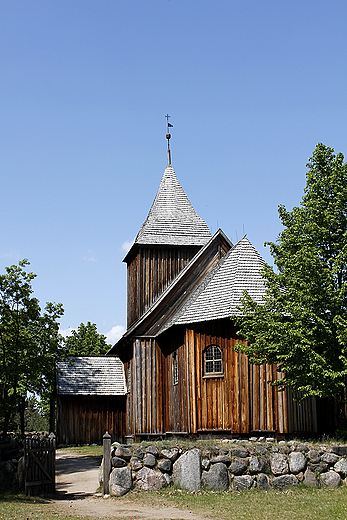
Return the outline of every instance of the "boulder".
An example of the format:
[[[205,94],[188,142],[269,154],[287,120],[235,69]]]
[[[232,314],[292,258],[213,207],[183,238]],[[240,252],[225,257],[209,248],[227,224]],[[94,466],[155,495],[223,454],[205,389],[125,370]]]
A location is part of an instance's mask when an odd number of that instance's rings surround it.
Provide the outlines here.
[[[286,474],[279,476],[275,477],[272,481],[272,487],[275,489],[280,489],[293,486],[297,486],[299,483],[298,479],[293,475],[291,474]]]
[[[279,447],[279,452],[283,454],[286,454],[287,455],[292,451],[290,446],[284,446],[286,445]]]
[[[113,456],[115,457],[112,457],[111,462],[112,467],[117,468],[126,466],[127,463],[126,462],[124,459],[117,456]]]
[[[179,452],[178,448],[174,448],[170,449],[165,449],[161,450],[161,455],[166,458],[172,461],[173,462],[177,459]]]
[[[236,476],[233,481],[233,485],[234,489],[238,491],[247,490],[251,488],[253,486],[254,482],[253,478],[249,475],[244,475],[240,476]]]
[[[321,473],[328,471],[329,466],[328,464],[324,462],[321,462],[317,464],[310,464],[309,468],[314,472]]]
[[[236,458],[234,459],[233,459],[229,468],[231,473],[235,475],[242,475],[247,471],[248,463],[247,465],[248,460],[246,459]]]
[[[341,478],[339,474],[332,470],[329,471],[320,475],[321,483],[325,486],[331,488],[336,488],[340,485],[341,481]]]
[[[219,455],[228,455],[229,451],[228,449],[224,448],[220,448],[219,451]]]
[[[167,484],[167,482],[163,474],[159,472],[157,472],[152,469],[147,467],[144,467],[138,471],[136,478],[136,482],[138,487],[143,490],[152,490],[156,491],[160,489]]]
[[[305,471],[306,465],[306,459],[305,455],[301,452],[291,452],[289,456],[289,466],[291,473],[297,474],[301,472]]]
[[[306,486],[311,487],[318,487],[319,485],[318,481],[314,472],[309,469],[308,468],[305,472],[304,477],[304,482]]]
[[[202,485],[200,484],[201,478],[201,453],[199,449],[195,448],[188,451],[179,457],[173,465],[173,479],[175,483],[180,487],[186,489],[190,491],[198,491]]]
[[[333,453],[338,455],[339,456],[343,457],[347,455],[347,446],[332,446],[331,449]]]
[[[146,453],[143,459],[143,465],[149,467],[155,467],[156,463],[156,457],[152,454],[150,453]]]
[[[316,464],[320,462],[320,455],[318,451],[316,450],[310,450],[307,454],[308,459],[311,463]]]
[[[339,459],[338,455],[337,455],[333,453],[326,453],[322,455],[321,460],[326,463],[330,465],[332,465],[336,463]]]
[[[268,452],[267,448],[265,447],[267,446],[265,446],[259,445],[261,446],[256,446],[256,452],[260,455],[266,455]]]
[[[170,473],[172,470],[172,466],[173,466],[172,462],[168,459],[163,459],[159,461],[158,465],[158,469],[164,473]]]
[[[258,488],[266,490],[270,489],[269,488],[269,484],[267,475],[263,473],[261,473],[257,475],[257,484]]]
[[[299,445],[296,447],[296,451],[298,451],[304,453],[308,453],[310,450],[309,446],[305,444],[301,444],[303,445]]]
[[[132,477],[130,468],[126,467],[120,468],[114,468],[111,473],[109,483],[109,491],[111,495],[119,497],[125,494],[131,489],[132,485]]]
[[[144,450],[140,447],[141,448],[137,448],[134,453],[134,457],[135,455],[138,459],[143,460],[145,454]]]
[[[226,465],[220,462],[217,462],[210,467],[212,468],[208,471],[203,471],[202,476],[202,485],[208,489],[219,491],[223,491],[228,489],[229,485],[229,478],[227,469]]]
[[[154,455],[156,458],[159,454],[159,452],[156,446],[148,446],[146,449],[146,453],[148,453]]]
[[[251,456],[249,460],[249,464],[248,468],[250,474],[255,474],[263,472],[266,465],[266,460],[262,457]]]
[[[143,464],[141,460],[137,457],[132,457],[130,461],[131,467],[131,468],[133,471],[137,471],[143,467]]]
[[[250,455],[248,450],[242,447],[238,447],[240,448],[232,448],[231,453],[232,457],[245,458],[249,456]]]
[[[286,455],[278,453],[271,453],[270,458],[270,464],[272,473],[276,476],[280,475],[284,475],[289,473],[288,461]]]
[[[218,455],[220,456],[213,457],[210,461],[211,464],[222,463],[226,465],[226,466],[230,466],[231,462],[231,458],[229,456],[225,455]]]
[[[341,458],[334,466],[334,471],[340,474],[340,475],[344,479],[347,474],[347,459],[345,458]]]
[[[118,457],[122,458],[126,460],[130,460],[132,455],[132,453],[131,449],[128,448],[120,445],[119,447],[118,445],[115,451],[115,456]]]

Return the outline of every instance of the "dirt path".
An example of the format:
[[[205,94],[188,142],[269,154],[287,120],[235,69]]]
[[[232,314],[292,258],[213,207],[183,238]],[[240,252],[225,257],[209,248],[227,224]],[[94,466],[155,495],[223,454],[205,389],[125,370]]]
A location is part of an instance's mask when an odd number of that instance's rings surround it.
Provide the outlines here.
[[[59,450],[56,461],[56,487],[59,499],[54,501],[55,506],[67,514],[90,516],[97,518],[138,520],[210,520],[194,513],[169,506],[158,507],[146,506],[125,496],[120,498],[110,497],[106,499],[95,494],[98,483],[98,467],[93,457],[80,456]]]

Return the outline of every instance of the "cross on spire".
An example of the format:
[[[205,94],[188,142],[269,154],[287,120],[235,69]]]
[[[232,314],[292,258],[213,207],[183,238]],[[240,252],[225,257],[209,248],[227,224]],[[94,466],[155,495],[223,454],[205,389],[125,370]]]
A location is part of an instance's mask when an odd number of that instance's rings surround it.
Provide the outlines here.
[[[170,166],[171,166],[171,160],[170,143],[170,137],[171,139],[170,128],[172,128],[174,126],[169,122],[170,116],[168,113],[165,117],[167,120],[167,132],[166,137],[168,142],[167,159],[167,165]]]

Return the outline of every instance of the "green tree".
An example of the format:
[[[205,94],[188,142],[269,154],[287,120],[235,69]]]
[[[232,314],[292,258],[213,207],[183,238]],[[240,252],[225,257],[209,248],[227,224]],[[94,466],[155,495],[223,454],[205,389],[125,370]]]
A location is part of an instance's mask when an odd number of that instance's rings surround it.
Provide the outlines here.
[[[283,206],[279,206],[279,216],[284,227],[276,243],[268,243],[277,271],[265,264],[266,293],[262,305],[256,304],[246,293],[242,301],[243,318],[236,319],[239,326],[239,335],[249,343],[238,347],[247,353],[252,364],[276,363],[285,377],[274,383],[280,387],[290,387],[304,398],[311,396],[327,397],[342,394],[347,382],[347,273],[346,269],[347,249],[347,166],[341,153],[334,155],[334,150],[319,143],[307,165],[307,182],[301,204],[290,212]]]
[[[21,428],[23,434],[24,426],[24,405],[28,391],[43,395],[53,391],[54,385],[54,365],[64,349],[58,332],[59,328],[58,320],[63,313],[62,304],[47,303],[42,312],[39,302],[33,295],[32,280],[37,276],[31,272],[26,272],[25,268],[30,263],[26,260],[21,260],[18,266],[14,265],[6,268],[6,274],[0,275],[0,390],[1,394],[0,407],[0,426],[5,437],[11,420],[17,410],[21,418]]]
[[[106,338],[104,335],[97,333],[97,326],[88,321],[86,325],[82,323],[79,326],[77,330],[73,330],[71,335],[66,337],[64,340],[67,354],[71,356],[96,355],[103,355],[112,347],[106,343]]]

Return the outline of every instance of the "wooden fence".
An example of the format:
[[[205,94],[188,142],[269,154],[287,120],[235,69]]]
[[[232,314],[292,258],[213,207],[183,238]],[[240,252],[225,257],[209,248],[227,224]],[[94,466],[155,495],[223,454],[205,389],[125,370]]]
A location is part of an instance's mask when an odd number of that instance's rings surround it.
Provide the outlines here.
[[[24,443],[25,481],[25,491],[27,495],[34,496],[44,494],[53,494],[55,491],[55,460],[56,440],[54,435],[44,439],[39,439],[25,438]]]

